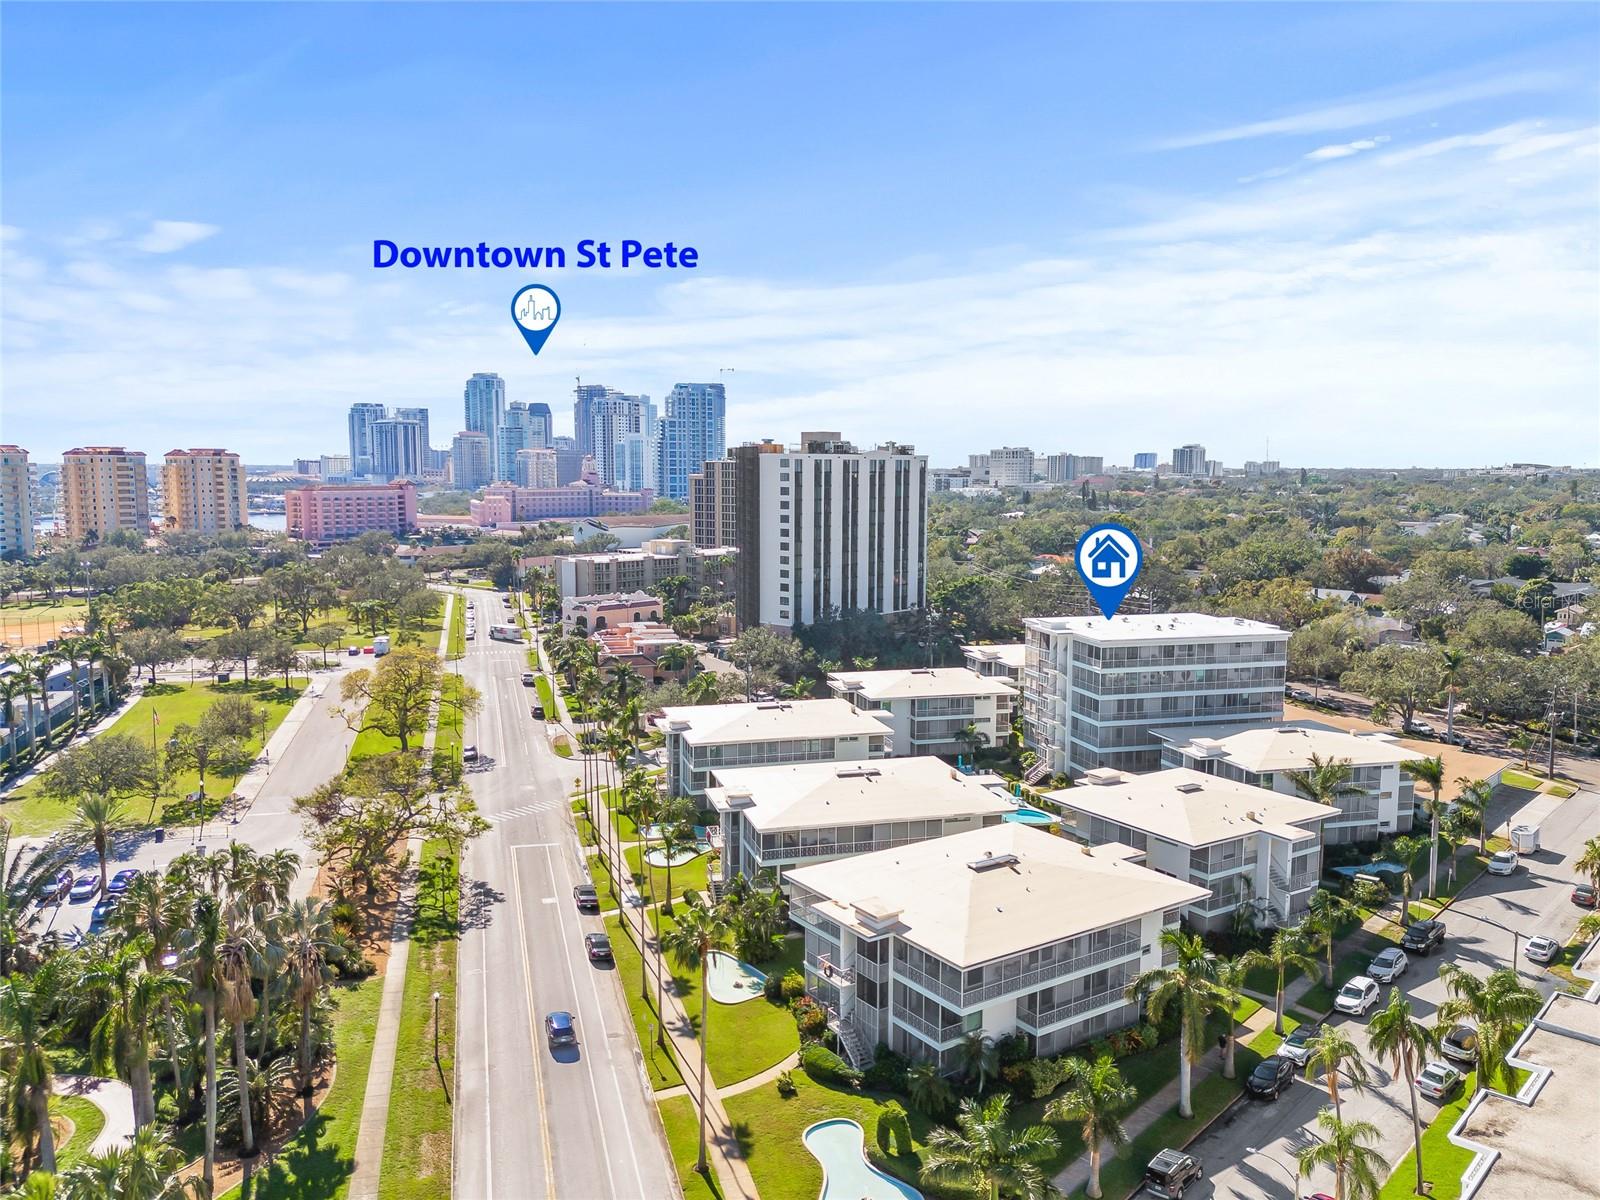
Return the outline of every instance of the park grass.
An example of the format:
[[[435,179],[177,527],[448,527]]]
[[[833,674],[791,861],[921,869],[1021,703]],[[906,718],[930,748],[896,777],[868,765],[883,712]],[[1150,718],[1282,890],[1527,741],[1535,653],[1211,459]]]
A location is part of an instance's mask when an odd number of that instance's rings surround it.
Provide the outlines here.
[[[660,1101],[658,1107],[685,1200],[724,1200],[713,1167],[703,1177],[695,1169],[698,1159],[698,1111],[692,1099],[687,1096],[677,1096]]]
[[[276,730],[297,700],[307,681],[293,676],[287,690],[275,679],[254,679],[247,685],[240,681],[225,683],[159,683],[146,689],[145,694],[102,734],[129,736],[148,743],[153,730],[159,742],[171,737],[180,725],[194,725],[215,700],[224,695],[245,695],[267,710],[266,739]],[[13,833],[23,836],[42,836],[64,828],[72,822],[73,804],[47,798],[37,777],[6,795],[0,803],[0,815],[11,822]],[[171,774],[164,782],[158,799],[176,800],[199,788],[199,772],[188,768]],[[147,824],[152,797],[129,797],[126,810],[134,824]],[[230,792],[238,780],[212,771],[207,780],[207,793],[218,799]],[[246,741],[253,758],[265,743],[259,730]],[[152,712],[158,721],[152,726]]]
[[[548,678],[542,674],[536,674],[535,686],[539,702],[545,711],[547,719],[554,720],[558,717],[557,707]]]
[[[244,1200],[341,1200],[347,1194],[370,1066],[377,1015],[383,990],[383,976],[374,976],[360,983],[335,987],[331,993],[334,1003],[333,1030],[337,1059],[336,1077],[322,1105],[286,1148],[273,1159],[269,1166],[236,1192]]]
[[[466,643],[465,633],[467,604],[463,602],[452,603],[452,611],[447,649],[447,658],[458,659],[465,655]]]
[[[65,1143],[56,1146],[57,1168],[64,1169],[88,1154],[95,1140],[103,1130],[106,1120],[104,1112],[91,1101],[82,1096],[52,1096],[50,1107],[54,1113],[71,1121],[74,1125],[71,1135]]]
[[[426,1200],[448,1190],[451,1173],[452,1135],[452,1099],[450,1090],[454,1064],[456,967],[459,927],[459,877],[456,860],[443,841],[430,841],[422,847],[416,915],[404,988],[395,1060],[394,1095],[404,1100],[389,1107],[379,1188],[379,1200]],[[438,1053],[435,1057],[433,994],[439,994]]]
[[[1433,1120],[1426,1125],[1422,1135],[1424,1179],[1432,1184],[1430,1195],[1436,1200],[1459,1200],[1461,1192],[1461,1177],[1475,1156],[1475,1152],[1456,1146],[1446,1136],[1470,1103],[1475,1089],[1476,1072],[1467,1072],[1455,1098],[1439,1107]],[[1402,1200],[1413,1196],[1415,1185],[1415,1149],[1407,1138],[1408,1150],[1398,1161],[1379,1195],[1379,1200]]]
[[[655,1091],[682,1084],[683,1080],[677,1063],[671,1051],[656,1045],[654,1030],[659,1027],[659,1019],[654,1006],[654,989],[652,981],[649,999],[640,996],[638,984],[641,970],[640,952],[618,917],[612,916],[605,919],[606,930],[611,938],[617,973],[627,1002],[637,1041],[640,1046],[647,1077]]]
[[[644,851],[642,845],[633,845],[622,853],[637,890],[644,894],[664,898],[668,893],[668,869],[664,867],[649,867],[650,878],[647,883],[642,856]],[[704,893],[707,886],[707,869],[711,854],[700,854],[695,859],[670,868],[670,885],[675,902],[691,889]]]
[[[463,685],[462,678],[452,673],[446,673],[441,682],[441,700],[435,734],[434,757],[449,762],[459,763],[464,736],[464,717],[458,705]]]

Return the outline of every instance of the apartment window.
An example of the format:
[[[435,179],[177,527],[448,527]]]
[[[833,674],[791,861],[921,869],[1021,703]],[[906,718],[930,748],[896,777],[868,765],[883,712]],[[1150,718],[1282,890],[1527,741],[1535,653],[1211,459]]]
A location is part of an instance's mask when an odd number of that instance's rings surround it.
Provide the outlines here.
[[[780,555],[780,564],[785,565],[789,564],[789,555]]]
[[[785,499],[780,501],[779,506],[781,510],[787,510],[790,506],[790,500]]]

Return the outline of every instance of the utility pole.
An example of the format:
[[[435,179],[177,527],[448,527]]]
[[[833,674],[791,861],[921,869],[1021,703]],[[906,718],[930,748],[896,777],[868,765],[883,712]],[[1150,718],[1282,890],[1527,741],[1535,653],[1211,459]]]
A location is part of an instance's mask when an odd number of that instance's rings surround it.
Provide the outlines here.
[[[1557,690],[1553,689],[1548,713],[1549,735],[1547,755],[1547,777],[1553,780],[1555,776],[1555,738],[1557,714]]]

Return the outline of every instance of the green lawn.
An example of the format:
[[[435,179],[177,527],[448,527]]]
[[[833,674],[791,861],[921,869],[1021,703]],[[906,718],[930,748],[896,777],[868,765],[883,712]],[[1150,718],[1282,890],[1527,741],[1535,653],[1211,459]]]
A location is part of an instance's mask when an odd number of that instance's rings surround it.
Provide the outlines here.
[[[163,682],[152,687],[105,732],[150,740],[153,731],[164,749],[164,743],[180,725],[193,725],[220,695],[246,695],[267,711],[266,734],[268,739],[286,716],[306,684],[305,678],[291,677],[291,688],[285,689],[275,680],[253,679],[249,685],[236,681],[220,685],[213,683],[180,684]],[[71,823],[73,805],[45,797],[38,777],[7,794],[0,803],[0,815],[11,822],[16,835],[36,836],[51,833]],[[188,769],[172,773],[161,790],[162,801],[176,800],[199,787],[199,773]],[[129,797],[126,808],[134,822],[143,825],[150,814],[151,796]],[[207,795],[219,797],[229,794],[237,780],[212,772],[207,779]],[[259,752],[263,743],[259,730],[247,743],[252,754]],[[158,722],[152,725],[153,712]]]
[[[415,924],[403,995],[401,1022],[395,1057],[394,1095],[404,1101],[390,1105],[379,1189],[380,1200],[426,1200],[448,1190],[451,1175],[452,1127],[451,1085],[453,1074],[459,882],[455,861],[444,842],[428,842],[422,849]],[[436,1058],[434,1011],[439,1018]],[[431,997],[436,993],[441,997],[436,1009]]]
[[[639,982],[641,970],[639,951],[616,917],[607,917],[604,923],[612,941],[617,971],[628,1003],[637,1041],[642,1051],[647,1075],[653,1088],[660,1090],[683,1082],[677,1063],[670,1051],[656,1045],[654,1032],[658,1023],[654,1003],[654,990],[652,985],[649,1000],[640,996]]]
[[[557,708],[548,678],[542,674],[536,674],[535,681],[535,687],[539,702],[543,707],[548,719],[555,720],[558,715]]]
[[[659,1102],[659,1109],[685,1200],[722,1200],[723,1195],[717,1182],[714,1166],[703,1176],[696,1172],[699,1132],[698,1111],[692,1099],[687,1096],[677,1096]]]
[[[447,651],[447,656],[451,659],[459,659],[464,655],[466,647],[466,622],[467,604],[463,598],[455,598],[451,604],[452,611]]]
[[[453,760],[458,762],[464,735],[464,718],[459,708],[454,705],[461,693],[463,682],[460,677],[452,673],[446,673],[441,682],[441,700],[435,737],[434,752],[436,758],[442,756],[448,761]]]
[[[1474,1153],[1450,1143],[1447,1134],[1465,1110],[1473,1095],[1476,1073],[1468,1071],[1461,1088],[1454,1099],[1438,1108],[1436,1116],[1424,1129],[1422,1138],[1424,1179],[1432,1184],[1431,1196],[1436,1200],[1459,1200],[1461,1176],[1472,1160]],[[1414,1148],[1409,1148],[1395,1166],[1380,1194],[1380,1200],[1402,1200],[1414,1195],[1416,1169]],[[1422,1104],[1419,1110],[1425,1119],[1430,1106]]]
[[[336,1078],[323,1104],[291,1143],[275,1157],[267,1169],[233,1194],[265,1200],[341,1200],[347,1192],[370,1064],[376,1019],[383,987],[383,976],[374,976],[359,984],[336,987],[332,994],[336,1007],[333,1020],[337,1060]]]
[[[87,1098],[76,1096],[56,1096],[51,1099],[51,1111],[72,1121],[74,1129],[66,1142],[55,1147],[58,1169],[63,1169],[87,1154],[95,1139],[99,1136],[105,1125],[105,1113]]]

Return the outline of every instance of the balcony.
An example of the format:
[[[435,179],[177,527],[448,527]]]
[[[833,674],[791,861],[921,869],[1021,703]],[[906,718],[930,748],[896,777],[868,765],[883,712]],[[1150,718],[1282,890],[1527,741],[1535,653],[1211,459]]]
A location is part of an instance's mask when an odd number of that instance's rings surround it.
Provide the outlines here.
[[[1067,1003],[1040,1010],[1019,1006],[1017,1013],[1017,1022],[1035,1032],[1042,1032],[1054,1025],[1067,1020],[1089,1015],[1110,1006],[1118,1006],[1130,1003],[1121,987],[1082,997]]]
[[[1021,990],[1031,990],[1057,982],[1088,969],[1105,963],[1138,956],[1141,952],[1141,943],[1136,939],[1132,939],[982,985],[958,990],[899,960],[894,964],[897,977],[921,987],[928,992],[963,1008],[969,1008]]]
[[[841,989],[855,987],[855,972],[853,968],[837,966],[829,955],[806,955],[804,961],[807,968],[829,984]]]
[[[1269,868],[1269,877],[1274,888],[1280,891],[1292,894],[1310,889],[1318,883],[1320,875],[1315,871],[1303,871],[1287,876],[1275,866]]]
[[[964,1025],[960,1022],[944,1025],[938,1025],[913,1014],[894,1008],[891,1012],[892,1018],[941,1046],[960,1039],[965,1033]]]

